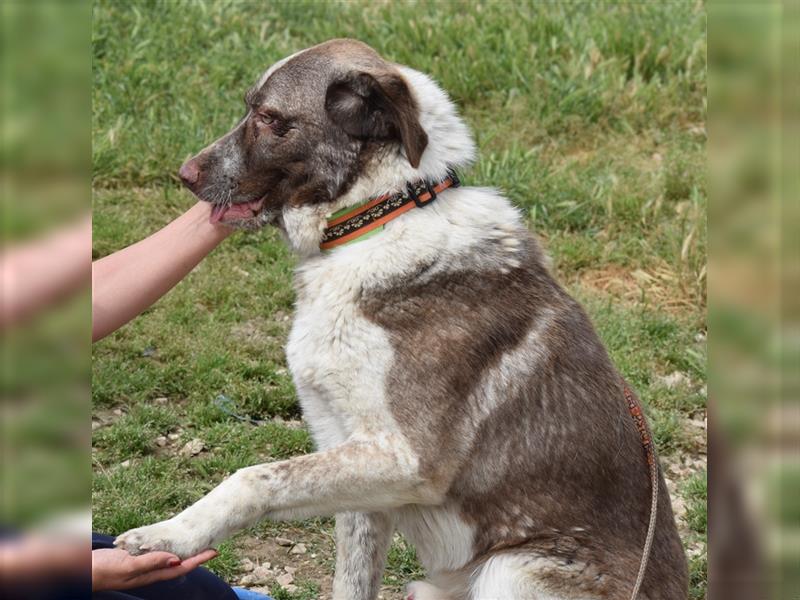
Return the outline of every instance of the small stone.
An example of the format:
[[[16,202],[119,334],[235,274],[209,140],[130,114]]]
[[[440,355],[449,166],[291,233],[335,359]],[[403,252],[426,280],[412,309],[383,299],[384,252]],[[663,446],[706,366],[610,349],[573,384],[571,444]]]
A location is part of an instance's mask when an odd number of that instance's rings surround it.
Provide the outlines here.
[[[291,549],[290,554],[299,555],[304,554],[308,551],[307,550],[305,545],[301,543],[298,543]]]
[[[194,456],[202,452],[205,447],[204,443],[200,438],[196,438],[186,443],[180,451],[181,455],[186,456]]]
[[[280,537],[276,537],[275,540],[278,545],[286,547],[287,546],[291,546],[295,543],[291,540],[286,538]]]
[[[121,408],[117,408],[113,410],[113,414],[118,415],[116,416],[121,416],[125,413],[124,412]]]
[[[140,354],[144,357],[151,357],[155,355],[156,351],[154,347],[146,347]]]
[[[297,569],[296,567],[286,566],[284,567],[284,571],[288,573],[293,575],[296,573]]]
[[[179,439],[180,438],[180,434],[176,433],[171,433],[167,435],[167,438],[172,441],[175,441]]]
[[[252,572],[255,568],[254,564],[249,558],[245,558],[240,561],[239,566],[239,570],[242,572]]]
[[[275,579],[276,582],[283,587],[284,587],[290,584],[294,581],[294,576],[290,573],[283,573],[285,574],[278,575]]]
[[[99,421],[92,420],[92,431],[93,431],[103,426],[103,424]]]
[[[155,439],[155,441],[156,445],[160,447],[165,447],[168,443],[168,438],[164,436],[160,436]]]
[[[265,584],[269,583],[275,573],[265,565],[261,565],[253,569],[252,576],[255,584]]]
[[[120,465],[122,468],[126,468],[130,467],[131,463],[131,460],[129,459],[126,460],[120,463]]]
[[[254,585],[255,583],[255,578],[252,574],[249,574],[245,575],[239,579],[239,584],[242,586],[248,587]]]
[[[159,404],[165,404],[168,402],[168,398],[164,397],[159,397],[154,400],[154,403]]]

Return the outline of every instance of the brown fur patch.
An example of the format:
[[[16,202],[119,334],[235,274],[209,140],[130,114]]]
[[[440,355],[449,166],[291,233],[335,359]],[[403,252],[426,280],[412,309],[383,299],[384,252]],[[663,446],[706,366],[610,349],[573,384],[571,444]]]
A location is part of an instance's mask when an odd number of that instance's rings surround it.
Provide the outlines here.
[[[443,493],[446,506],[456,509],[475,531],[474,554],[478,564],[495,553],[508,551],[547,559],[552,566],[537,579],[552,589],[585,590],[604,598],[620,598],[631,589],[637,572],[649,516],[649,476],[639,437],[627,411],[622,391],[623,380],[614,368],[582,308],[563,291],[544,268],[535,240],[522,232],[518,268],[486,270],[485,264],[500,264],[502,248],[484,245],[449,271],[428,277],[424,269],[414,277],[375,291],[365,291],[361,306],[366,316],[388,330],[397,362],[386,381],[391,407],[407,438],[420,456],[422,475]],[[656,538],[643,589],[648,598],[685,598],[688,584],[685,560],[662,478]],[[492,377],[500,377],[493,368],[511,351],[531,357],[512,374],[512,380],[497,380],[494,389],[506,390],[504,397],[491,399],[483,390]],[[494,406],[484,420],[478,420],[480,406]],[[538,332],[533,342],[525,338],[533,330]]]

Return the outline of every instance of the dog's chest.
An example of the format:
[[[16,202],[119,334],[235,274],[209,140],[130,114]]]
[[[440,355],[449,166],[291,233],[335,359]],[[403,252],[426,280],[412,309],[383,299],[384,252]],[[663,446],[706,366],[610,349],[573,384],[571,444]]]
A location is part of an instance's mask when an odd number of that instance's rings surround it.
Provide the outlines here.
[[[326,430],[326,438],[324,445],[341,442],[356,430],[386,425],[391,421],[385,401],[384,384],[385,372],[391,362],[392,349],[385,331],[367,319],[360,310],[358,304],[360,285],[356,278],[335,276],[330,273],[310,271],[300,275],[296,313],[287,346],[287,357],[305,416],[314,432]]]

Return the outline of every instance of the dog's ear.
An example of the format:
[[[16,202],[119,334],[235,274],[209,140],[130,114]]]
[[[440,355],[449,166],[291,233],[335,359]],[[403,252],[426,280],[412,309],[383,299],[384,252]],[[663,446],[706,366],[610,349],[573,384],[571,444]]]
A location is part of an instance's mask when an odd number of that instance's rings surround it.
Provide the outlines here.
[[[397,139],[402,145],[409,161],[414,168],[418,167],[423,153],[427,145],[428,139],[418,120],[418,109],[406,83],[399,73],[385,72],[371,74],[364,71],[355,71],[330,84],[326,93],[325,107],[330,119],[350,135],[360,139],[375,139],[380,140]]]

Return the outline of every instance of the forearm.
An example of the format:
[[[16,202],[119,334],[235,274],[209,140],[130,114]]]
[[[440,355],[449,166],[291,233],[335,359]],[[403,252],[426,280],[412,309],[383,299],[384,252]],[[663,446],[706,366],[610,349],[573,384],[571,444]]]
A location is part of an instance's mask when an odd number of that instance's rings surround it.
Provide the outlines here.
[[[79,291],[88,281],[91,241],[91,221],[87,216],[78,222],[49,233],[44,236],[10,248],[5,248],[0,256],[0,329],[36,315],[58,301]]]
[[[139,314],[165,294],[183,278],[209,253],[232,232],[229,228],[209,223],[210,204],[199,202],[185,213],[151,236],[122,250],[94,262],[92,268],[93,341],[97,341],[120,327]]]

